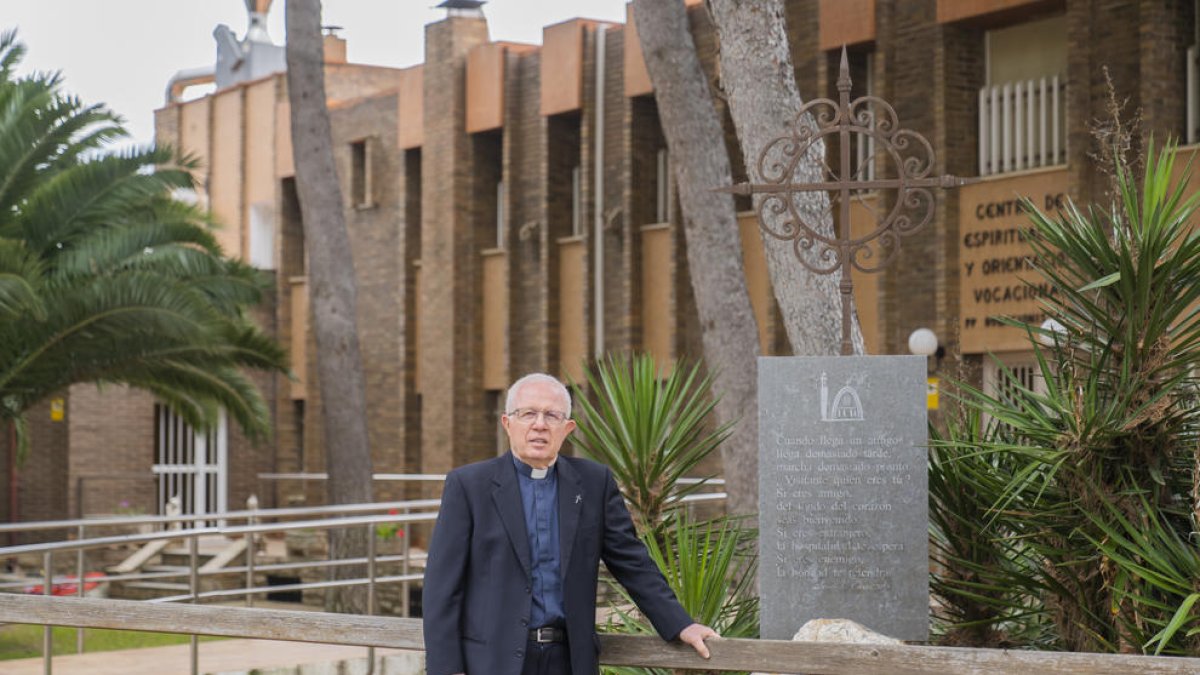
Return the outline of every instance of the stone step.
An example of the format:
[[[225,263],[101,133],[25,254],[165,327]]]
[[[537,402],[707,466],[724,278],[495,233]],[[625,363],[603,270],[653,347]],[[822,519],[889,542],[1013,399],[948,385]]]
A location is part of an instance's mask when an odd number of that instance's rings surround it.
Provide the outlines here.
[[[173,572],[187,574],[190,568],[185,565],[161,565],[146,565],[143,569],[144,572]]]
[[[183,593],[189,591],[189,586],[187,583],[156,581],[132,581],[125,584],[126,588],[134,588],[150,590],[159,590]]]

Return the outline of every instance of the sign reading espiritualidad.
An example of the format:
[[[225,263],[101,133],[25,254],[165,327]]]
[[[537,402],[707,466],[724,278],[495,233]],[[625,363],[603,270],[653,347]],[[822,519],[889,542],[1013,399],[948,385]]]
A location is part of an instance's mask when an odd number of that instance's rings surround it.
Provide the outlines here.
[[[1058,169],[983,181],[960,189],[960,318],[961,348],[964,353],[979,353],[1029,350],[1028,338],[1023,331],[1005,325],[1000,318],[1006,317],[1038,327],[1046,317],[1038,301],[1055,293],[1053,287],[1044,281],[1033,265],[1033,250],[1028,241],[1033,232],[1031,220],[1021,207],[1020,197],[1028,197],[1042,212],[1053,213],[1065,205],[1068,176],[1066,170]]]

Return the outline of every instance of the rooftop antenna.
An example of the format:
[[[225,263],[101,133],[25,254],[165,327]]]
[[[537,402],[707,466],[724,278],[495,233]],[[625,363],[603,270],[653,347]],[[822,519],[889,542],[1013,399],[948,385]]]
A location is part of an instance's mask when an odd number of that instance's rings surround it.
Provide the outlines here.
[[[445,0],[435,7],[447,10],[447,17],[483,18],[482,6],[485,4],[486,0]]]

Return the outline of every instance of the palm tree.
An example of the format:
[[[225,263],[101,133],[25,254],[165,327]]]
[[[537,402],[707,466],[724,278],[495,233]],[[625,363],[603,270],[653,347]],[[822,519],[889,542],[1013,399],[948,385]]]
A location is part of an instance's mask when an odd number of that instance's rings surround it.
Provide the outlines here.
[[[62,92],[60,75],[40,73],[19,77],[13,72],[25,50],[11,31],[0,34],[0,420],[14,425],[24,446],[24,413],[33,405],[74,382],[119,383],[151,391],[196,427],[210,426],[223,406],[252,438],[269,431],[269,410],[243,369],[287,371],[284,350],[251,322],[244,311],[261,299],[266,283],[253,268],[224,257],[213,235],[209,215],[174,195],[193,186],[191,161],[178,160],[168,148],[150,148],[104,153],[106,143],[126,135],[117,117],[101,105],[88,105]]]

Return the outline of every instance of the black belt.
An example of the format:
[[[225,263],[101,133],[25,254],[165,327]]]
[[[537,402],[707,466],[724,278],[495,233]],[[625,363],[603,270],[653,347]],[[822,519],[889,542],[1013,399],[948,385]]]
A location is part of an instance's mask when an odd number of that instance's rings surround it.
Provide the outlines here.
[[[558,627],[551,626],[541,627],[542,628],[531,629],[528,636],[529,642],[544,643],[559,643],[566,642],[567,636],[565,629]]]

